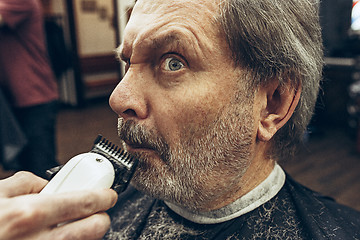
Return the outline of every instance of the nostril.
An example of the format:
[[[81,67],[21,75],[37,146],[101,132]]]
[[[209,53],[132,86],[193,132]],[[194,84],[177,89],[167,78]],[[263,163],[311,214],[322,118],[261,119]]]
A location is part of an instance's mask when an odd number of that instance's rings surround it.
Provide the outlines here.
[[[135,117],[136,116],[136,112],[134,110],[130,109],[127,110],[123,112],[123,113],[129,117]]]
[[[134,78],[125,77],[117,86],[112,93],[109,100],[111,107],[115,113],[124,118],[136,118],[143,119],[147,117],[148,111],[146,97],[147,92],[141,90],[144,88],[138,85],[138,81]]]

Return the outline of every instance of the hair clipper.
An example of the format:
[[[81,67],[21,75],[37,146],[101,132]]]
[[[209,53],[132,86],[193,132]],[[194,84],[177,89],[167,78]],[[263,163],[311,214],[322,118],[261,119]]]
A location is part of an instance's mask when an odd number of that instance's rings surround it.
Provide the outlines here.
[[[134,173],[138,160],[100,135],[99,135],[95,141],[92,149],[90,152],[77,155],[69,160],[65,165],[53,168],[47,171],[47,173],[51,179],[49,182],[40,193],[45,194],[85,190],[89,190],[111,188],[115,190],[118,194],[124,191],[128,185]]]

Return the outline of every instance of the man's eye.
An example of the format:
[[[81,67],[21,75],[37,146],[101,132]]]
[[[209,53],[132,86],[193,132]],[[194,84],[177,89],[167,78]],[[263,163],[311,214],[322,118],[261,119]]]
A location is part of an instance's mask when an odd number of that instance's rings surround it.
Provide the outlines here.
[[[169,57],[165,59],[164,63],[165,67],[164,65],[165,70],[170,71],[177,71],[183,68],[184,66],[184,65],[179,59],[171,57]]]

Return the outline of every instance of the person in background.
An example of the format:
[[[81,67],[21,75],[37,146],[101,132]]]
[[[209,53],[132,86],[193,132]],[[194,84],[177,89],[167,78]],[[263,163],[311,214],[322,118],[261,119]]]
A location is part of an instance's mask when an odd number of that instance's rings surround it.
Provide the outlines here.
[[[48,57],[45,39],[43,14],[42,7],[40,0],[0,0],[0,87],[6,95],[19,124],[27,139],[27,144],[24,150],[20,154],[18,158],[19,168],[14,170],[27,170],[44,177],[46,170],[57,165],[56,154],[55,128],[57,108],[58,92],[56,79],[52,70]]]

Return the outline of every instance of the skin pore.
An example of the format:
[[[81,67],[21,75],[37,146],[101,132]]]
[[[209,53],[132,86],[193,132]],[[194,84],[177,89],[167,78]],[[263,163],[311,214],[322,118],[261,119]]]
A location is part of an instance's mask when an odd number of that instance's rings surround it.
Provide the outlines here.
[[[259,131],[262,120],[270,114],[265,111],[267,105],[268,89],[260,89],[254,94],[249,93],[244,84],[243,70],[234,67],[230,52],[215,20],[219,4],[213,0],[206,1],[188,0],[175,4],[159,0],[151,0],[139,0],[136,5],[126,29],[124,42],[118,50],[120,58],[127,63],[125,76],[116,88],[110,98],[110,106],[119,116],[119,135],[128,151],[139,156],[140,164],[131,183],[138,189],[157,198],[169,201],[186,208],[197,211],[206,211],[221,208],[250,191],[267,177],[273,168],[274,162],[266,157],[267,142],[258,140]]]

